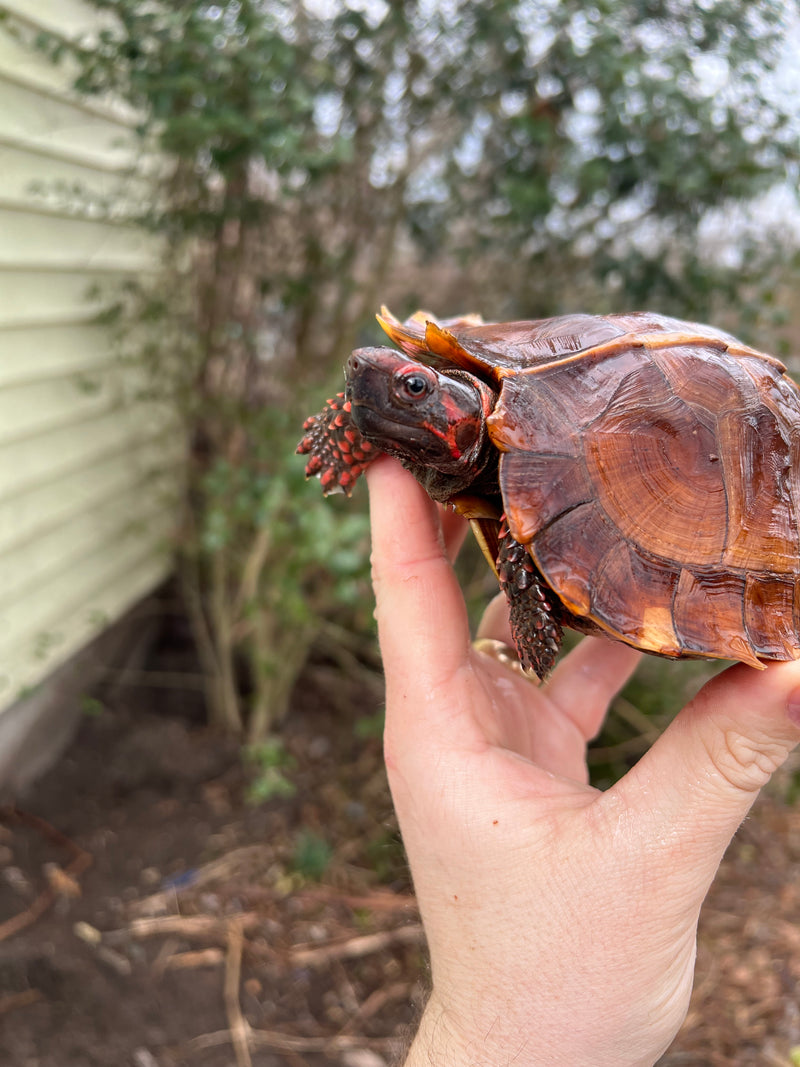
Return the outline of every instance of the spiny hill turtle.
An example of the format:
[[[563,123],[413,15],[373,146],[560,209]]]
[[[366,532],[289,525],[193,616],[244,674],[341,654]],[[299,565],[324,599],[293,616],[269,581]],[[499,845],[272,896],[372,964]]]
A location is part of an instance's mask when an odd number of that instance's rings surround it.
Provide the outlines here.
[[[357,349],[348,360],[345,390],[308,421],[298,451],[309,456],[306,474],[320,476],[324,492],[350,491],[363,468],[381,451],[399,457],[435,500],[452,505],[470,520],[510,602],[512,633],[522,665],[543,678],[554,664],[564,626],[604,634],[652,654],[734,659],[759,667],[765,661],[800,657],[800,395],[779,361],[711,327],[644,312],[601,316],[574,314],[536,321],[484,324],[474,317],[438,321],[421,312],[402,324],[384,309],[378,321],[401,351],[383,347]]]

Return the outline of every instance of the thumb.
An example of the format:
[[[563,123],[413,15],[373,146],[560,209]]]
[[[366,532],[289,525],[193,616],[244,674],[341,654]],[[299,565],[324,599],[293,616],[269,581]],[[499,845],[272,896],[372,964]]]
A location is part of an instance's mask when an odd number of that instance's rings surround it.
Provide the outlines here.
[[[678,716],[638,764],[611,790],[627,809],[637,809],[651,842],[672,842],[681,869],[694,871],[703,895],[728,844],[761,789],[800,741],[800,662],[773,664],[762,672],[745,665],[733,666],[707,684]]]

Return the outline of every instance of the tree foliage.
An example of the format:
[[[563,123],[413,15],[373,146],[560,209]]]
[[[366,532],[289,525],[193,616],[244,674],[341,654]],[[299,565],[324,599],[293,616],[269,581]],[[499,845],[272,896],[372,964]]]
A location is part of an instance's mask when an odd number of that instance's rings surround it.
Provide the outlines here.
[[[128,294],[128,315],[151,326],[145,350],[154,378],[182,411],[192,452],[181,554],[216,719],[242,730],[245,718],[236,664],[248,663],[251,738],[257,739],[285,706],[287,691],[331,602],[359,583],[356,546],[364,524],[333,522],[315,493],[302,492],[291,450],[309,387],[331,377],[381,296],[448,302],[443,314],[476,308],[489,317],[534,316],[558,311],[643,307],[707,318],[716,302],[750,299],[780,241],[764,242],[721,260],[698,235],[725,236],[725,209],[797,176],[797,117],[773,73],[793,12],[788,0],[499,0],[491,5],[470,0],[88,0],[110,20],[106,29],[78,45],[44,35],[39,42],[55,58],[78,60],[77,89],[90,94],[115,94],[139,109],[142,138],[171,161],[164,180],[138,221],[166,237],[168,282],[156,292]]]
[[[619,303],[631,308],[655,300],[685,312],[697,303],[697,278],[684,285],[685,266],[696,258],[697,228],[707,211],[750,199],[784,179],[796,186],[798,155],[798,106],[773,73],[797,18],[790,0],[502,0],[488,5],[468,0],[340,0],[141,3],[136,0],[93,0],[94,6],[114,13],[122,30],[108,30],[83,55],[79,87],[88,92],[115,90],[139,106],[165,149],[193,165],[194,181],[161,221],[178,234],[212,232],[223,217],[270,226],[272,242],[259,261],[261,283],[304,338],[332,337],[334,348],[344,340],[348,297],[362,314],[365,302],[354,294],[374,291],[397,260],[401,234],[409,233],[428,258],[456,257],[462,278],[495,281],[490,297],[519,313],[574,306],[571,294],[553,285],[553,275],[594,283],[611,275]]]

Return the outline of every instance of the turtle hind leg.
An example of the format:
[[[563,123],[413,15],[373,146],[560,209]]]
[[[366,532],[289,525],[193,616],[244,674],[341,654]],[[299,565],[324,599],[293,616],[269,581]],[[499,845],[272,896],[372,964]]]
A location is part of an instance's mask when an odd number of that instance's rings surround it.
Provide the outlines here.
[[[562,628],[553,609],[553,594],[543,582],[526,548],[511,537],[504,518],[498,534],[499,546],[496,566],[501,587],[509,601],[511,634],[522,666],[528,672],[532,672],[542,681],[554,666],[562,641]]]
[[[304,424],[305,435],[297,447],[296,453],[310,456],[305,471],[307,477],[319,475],[324,495],[343,491],[349,496],[358,478],[369,462],[377,456],[378,451],[372,443],[364,439],[353,423],[350,414],[350,403],[342,392],[327,401],[325,408],[318,414],[307,419]]]

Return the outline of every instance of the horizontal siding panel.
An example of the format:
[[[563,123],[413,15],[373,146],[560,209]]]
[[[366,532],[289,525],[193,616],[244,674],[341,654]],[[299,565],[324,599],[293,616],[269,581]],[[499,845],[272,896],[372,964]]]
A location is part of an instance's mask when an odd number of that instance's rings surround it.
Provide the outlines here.
[[[152,484],[140,485],[137,492],[130,492],[130,487],[124,483],[93,507],[85,508],[60,525],[29,541],[19,543],[0,557],[0,587],[3,591],[3,610],[12,610],[16,604],[39,597],[65,570],[86,572],[95,556],[108,545],[121,545],[131,538],[145,546],[151,543],[151,527],[156,526],[166,507],[166,496]]]
[[[68,39],[94,32],[102,25],[111,25],[110,19],[91,7],[77,0],[4,0],[0,5],[0,11],[6,11],[17,16],[25,21],[58,34]]]
[[[108,375],[101,381],[91,376],[76,376],[30,383],[0,390],[0,450],[5,442],[30,438],[61,426],[77,424],[121,405],[121,400]]]
[[[86,614],[98,612],[97,602],[106,583],[135,567],[147,556],[160,556],[163,563],[169,556],[167,549],[173,527],[173,514],[166,511],[151,519],[151,533],[148,539],[132,535],[108,540],[101,545],[92,544],[90,550],[73,559],[55,575],[49,576],[41,595],[32,595],[0,606],[0,674],[13,662],[12,650],[19,650],[50,640],[54,645],[63,625],[72,621],[79,623]],[[160,551],[153,551],[157,537]]]
[[[0,266],[41,269],[54,268],[133,272],[152,270],[157,246],[156,240],[133,227],[66,217],[48,212],[34,214],[0,204]]]
[[[25,41],[10,33],[7,27],[0,20],[0,70],[4,79],[12,81],[48,96],[57,95],[63,99],[66,95],[74,105],[86,111],[85,103],[73,98],[69,91],[65,92],[65,86],[72,83],[79,72],[78,64],[66,57],[57,67],[52,64],[46,55],[34,47],[27,46]],[[120,110],[119,121],[124,121],[125,111]],[[0,12],[6,9],[6,5],[0,2]],[[102,116],[104,110],[95,108]],[[115,116],[112,110],[111,117]]]
[[[120,450],[134,450],[139,443],[163,433],[166,428],[165,413],[153,408],[134,410],[102,411],[93,419],[53,428],[47,433],[33,438],[9,443],[3,446],[0,461],[0,497],[10,497],[23,491],[29,485],[44,484],[98,461],[104,455],[118,454]]]
[[[93,372],[100,371],[107,375],[114,362],[110,357],[108,330],[99,325],[75,323],[52,326],[32,326],[4,330],[0,325],[0,390],[46,379],[72,377],[77,383],[76,376],[91,379]]]
[[[68,99],[76,108],[131,127],[138,123],[139,117],[134,109],[123,100],[105,95],[81,97],[70,89],[80,71],[79,65],[70,56],[63,56],[57,67],[36,46],[36,39],[41,30],[66,40],[81,39],[84,44],[95,37],[100,27],[114,25],[114,16],[80,4],[42,3],[37,0],[0,0],[0,12],[10,15],[13,32],[0,21],[0,73],[43,95],[50,95],[59,100]]]
[[[114,169],[98,170],[93,163],[43,155],[22,141],[16,144],[5,142],[0,137],[0,171],[4,198],[21,202],[27,200],[35,205],[42,204],[58,209],[82,210],[87,203],[100,201],[115,204],[119,213],[128,204],[135,206],[142,203],[150,188],[148,181]]]
[[[58,66],[53,65],[46,55],[35,47],[34,39],[40,28],[66,38],[74,38],[96,29],[99,12],[90,12],[85,22],[73,21],[71,28],[55,25],[52,20],[43,20],[40,15],[41,6],[28,0],[16,4],[0,1],[0,11],[11,14],[17,30],[21,30],[24,35],[22,39],[0,22],[0,71],[8,78],[47,95],[54,95],[61,99],[68,98],[75,107],[113,120],[126,126],[134,125],[138,119],[134,110],[123,101],[111,100],[101,97],[81,98],[65,88],[73,83],[80,71],[77,63],[66,55]]]
[[[107,623],[119,617],[130,607],[153,590],[169,574],[170,562],[166,555],[143,549],[140,543],[137,552],[114,552],[97,561],[77,584],[72,582],[71,590],[57,588],[60,611],[54,612],[39,629],[23,625],[24,620],[12,614],[0,617],[0,634],[8,633],[13,626],[19,626],[15,639],[5,643],[0,635],[0,706],[13,703],[102,631]],[[62,595],[70,590],[73,598],[70,603]]]
[[[137,537],[129,537],[93,547],[91,555],[71,561],[71,566],[48,578],[44,595],[32,595],[8,605],[0,605],[0,673],[12,666],[14,656],[27,648],[32,650],[50,642],[54,648],[63,638],[62,627],[80,623],[88,616],[94,616],[98,624],[110,621],[97,619],[103,588],[139,565],[147,556],[160,558],[162,564],[170,559],[166,549],[173,527],[172,514],[164,511],[159,519],[150,523],[154,536],[147,541]],[[155,534],[160,536],[160,553],[154,550]]]
[[[27,270],[23,272],[0,266],[0,329],[40,323],[55,325],[89,319],[97,315],[108,301],[104,293],[117,277],[109,278],[106,272],[96,270],[74,271],[46,270]],[[0,345],[4,344],[4,338],[0,337]]]
[[[63,93],[52,96],[14,79],[0,69],[0,136],[6,139],[18,136],[33,144],[65,153],[72,159],[79,154],[89,162],[95,159],[105,166],[128,167],[134,165],[141,154],[140,143],[131,129],[114,118],[78,107]]]
[[[66,569],[83,569],[85,559],[91,559],[107,545],[121,544],[130,537],[147,546],[151,541],[151,523],[157,524],[158,517],[166,507],[165,494],[151,484],[138,486],[135,493],[124,483],[92,507],[85,508],[61,524],[37,537],[17,544],[0,555],[0,587],[3,591],[4,610],[9,610],[23,599],[28,600],[50,585]]]
[[[158,270],[161,242],[123,220],[147,197],[160,160],[145,153],[135,135],[136,113],[121,102],[77,97],[69,86],[74,73],[66,66],[56,68],[29,43],[39,28],[70,38],[94,33],[110,19],[77,0],[0,0],[0,11],[17,16],[23,33],[17,40],[0,22],[0,329],[0,601],[0,710],[18,698],[25,687],[35,685],[157,584],[167,573],[184,439],[174,417],[164,408],[132,401],[142,374],[135,367],[121,368],[113,353],[110,331],[95,320],[114,297],[120,282]]]
[[[35,49],[30,48],[9,33],[0,21],[0,72],[13,79],[38,86],[47,93],[64,93],[65,82],[70,74],[78,72],[74,64],[65,64],[58,67],[54,66],[44,54]],[[8,4],[0,2],[0,12],[8,10]]]
[[[0,568],[4,554],[62,527],[82,511],[92,511],[122,492],[137,500],[141,492],[153,492],[165,501],[174,500],[177,489],[176,481],[182,458],[182,440],[176,432],[148,439],[122,441],[110,455],[105,452],[87,464],[81,464],[74,469],[54,476],[48,471],[45,480],[35,484],[25,480],[17,493],[0,497]],[[0,464],[4,457],[0,451]]]

